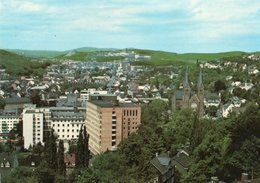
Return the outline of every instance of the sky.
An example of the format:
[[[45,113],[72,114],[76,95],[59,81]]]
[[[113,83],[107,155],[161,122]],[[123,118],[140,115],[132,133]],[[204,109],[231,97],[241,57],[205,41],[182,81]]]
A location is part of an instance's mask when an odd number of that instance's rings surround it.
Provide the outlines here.
[[[251,52],[260,50],[260,0],[144,0],[37,0],[0,0],[0,48],[40,50],[67,50],[82,47],[115,48],[136,48],[168,51],[181,53],[194,52],[210,52],[243,51]]]

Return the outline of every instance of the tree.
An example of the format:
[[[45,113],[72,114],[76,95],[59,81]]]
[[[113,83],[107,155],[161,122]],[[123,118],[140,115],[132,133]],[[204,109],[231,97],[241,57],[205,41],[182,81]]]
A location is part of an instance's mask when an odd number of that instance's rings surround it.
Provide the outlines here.
[[[65,175],[66,171],[66,166],[64,160],[64,144],[62,140],[61,141],[60,139],[58,148],[57,161],[58,173],[62,175]]]
[[[54,169],[58,168],[57,167],[57,149],[56,138],[54,134],[53,130],[51,130],[50,133],[49,137],[46,139],[45,148],[45,154],[44,152],[45,159],[49,167],[49,168]]]
[[[218,92],[222,90],[225,90],[226,89],[226,85],[223,81],[219,80],[218,79],[215,83],[214,87],[216,92]]]
[[[79,137],[78,139],[76,153],[76,167],[79,168],[88,167],[88,165],[90,157],[90,153],[88,147],[88,145],[89,135],[87,134],[86,127],[82,128],[82,125],[79,132]]]
[[[215,117],[218,115],[216,114],[218,109],[216,106],[210,106],[206,108],[205,111],[206,114],[209,114],[209,116]]]
[[[42,156],[41,155],[44,151],[44,146],[40,143],[42,142],[38,142],[34,147],[33,145],[33,152],[34,154],[38,154],[38,156]]]
[[[84,165],[86,167],[88,167],[89,163],[90,156],[89,145],[89,134],[87,134],[86,127],[85,125],[84,127],[83,133],[84,143],[84,149],[85,153],[84,151],[85,156],[85,160]]]

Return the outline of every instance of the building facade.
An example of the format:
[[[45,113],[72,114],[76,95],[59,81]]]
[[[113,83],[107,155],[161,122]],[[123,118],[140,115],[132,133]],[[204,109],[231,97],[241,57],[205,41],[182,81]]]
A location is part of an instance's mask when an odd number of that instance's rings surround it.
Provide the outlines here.
[[[79,134],[79,131],[82,125],[85,125],[85,119],[86,111],[85,113],[86,108],[81,108],[63,107],[54,107],[50,109],[51,111],[51,127],[56,135],[58,139],[66,141],[79,139],[78,138]]]
[[[25,108],[23,111],[22,115],[23,127],[24,147],[24,148],[28,149],[31,145],[31,147],[35,145],[40,142],[44,144],[45,137],[49,134],[51,122],[51,113],[49,108],[38,108],[37,109],[35,105],[27,105],[29,106],[25,106]]]
[[[6,137],[11,130],[16,130],[17,128],[17,126],[19,122],[19,116],[13,115],[1,115],[0,118],[0,137]]]
[[[58,140],[71,141],[78,140],[79,131],[82,125],[85,125],[85,118],[86,111],[85,113],[86,108],[68,107],[63,107],[41,108],[37,108],[34,106],[29,106],[24,109],[22,116],[23,125],[24,148],[28,149],[31,146],[35,145],[39,142],[43,143],[48,136],[51,129],[53,129],[56,136]]]
[[[141,107],[137,105],[133,104],[126,104],[120,103],[116,100],[110,101],[96,100],[92,100],[87,103],[86,126],[87,132],[90,136],[89,141],[89,147],[90,151],[94,154],[98,154],[107,150],[116,150],[117,146],[123,139],[128,137],[132,133],[136,131],[141,123]]]

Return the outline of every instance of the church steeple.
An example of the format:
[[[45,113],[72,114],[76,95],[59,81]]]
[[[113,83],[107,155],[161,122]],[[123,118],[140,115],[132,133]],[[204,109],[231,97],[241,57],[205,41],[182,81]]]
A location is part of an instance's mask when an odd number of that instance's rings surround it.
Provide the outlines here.
[[[191,94],[191,89],[189,84],[188,75],[188,67],[186,67],[186,71],[185,76],[183,83],[183,106],[187,108],[189,105],[189,101]]]
[[[183,87],[186,88],[184,87],[188,88],[191,86],[189,86],[188,73],[188,67],[187,65],[186,70],[185,77],[183,83]]]
[[[200,67],[200,71],[198,79],[197,87],[203,87],[202,74],[202,69]]]
[[[203,117],[204,111],[204,87],[202,77],[202,70],[200,67],[200,71],[198,79],[197,88],[197,94],[199,101],[199,116],[200,118]]]

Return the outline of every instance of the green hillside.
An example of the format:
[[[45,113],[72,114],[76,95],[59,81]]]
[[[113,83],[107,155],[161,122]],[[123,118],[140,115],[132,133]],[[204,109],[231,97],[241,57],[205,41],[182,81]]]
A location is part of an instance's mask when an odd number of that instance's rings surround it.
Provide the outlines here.
[[[42,75],[45,70],[45,69],[50,63],[46,61],[47,62],[41,63],[42,62],[33,61],[33,62],[27,57],[10,52],[4,50],[0,50],[0,66],[1,68],[5,68],[9,74],[14,75],[29,75],[31,74],[40,75],[38,76]]]
[[[205,62],[207,61],[219,59],[224,57],[237,56],[241,56],[246,53],[244,52],[238,52],[240,51],[234,52],[212,53],[188,53],[180,54],[169,52],[159,51],[147,50],[133,49],[129,51],[133,51],[138,54],[145,55],[149,55],[151,56],[151,60],[138,62],[135,64],[142,65],[170,65],[175,63],[182,64],[195,64],[198,59],[201,62]]]
[[[23,56],[35,58],[53,58],[64,53],[63,51],[56,51],[40,50],[26,50],[14,49],[10,49],[12,50],[7,50],[9,51]]]

